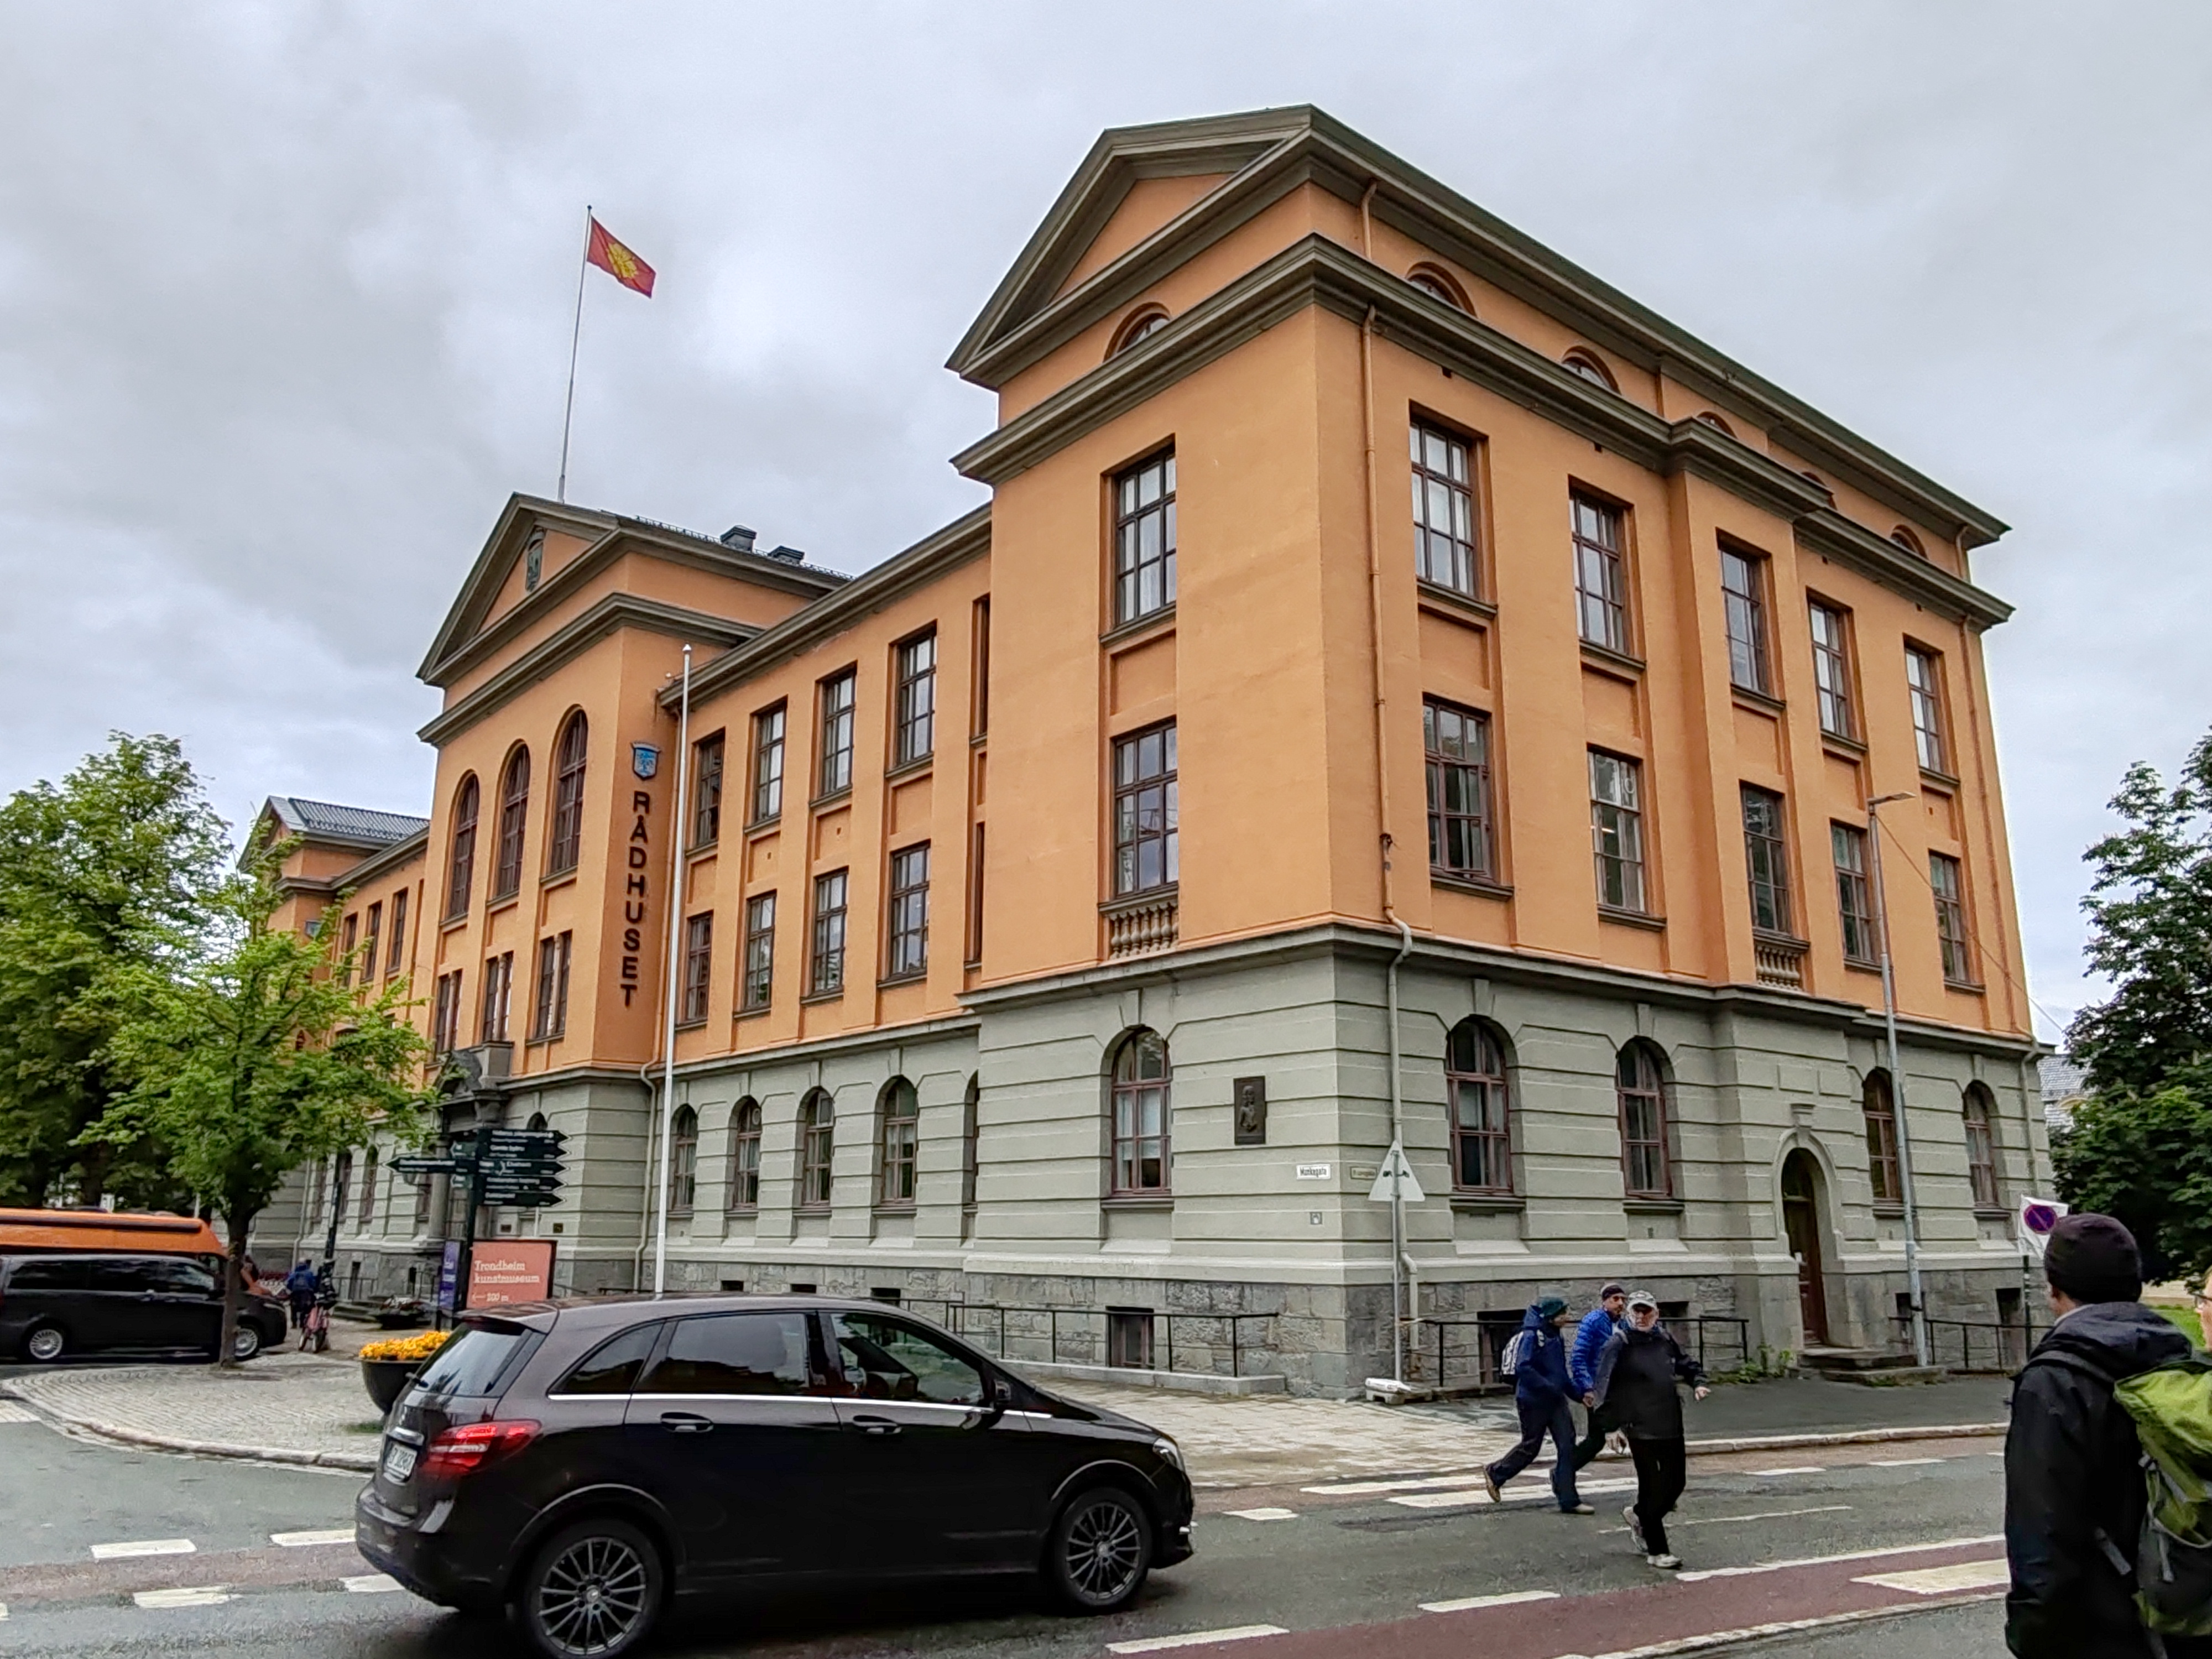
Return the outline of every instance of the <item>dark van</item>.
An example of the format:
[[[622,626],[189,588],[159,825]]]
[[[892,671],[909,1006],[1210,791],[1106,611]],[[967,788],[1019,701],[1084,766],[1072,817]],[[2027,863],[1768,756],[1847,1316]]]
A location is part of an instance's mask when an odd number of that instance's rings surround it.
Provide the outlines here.
[[[0,1255],[0,1353],[43,1363],[94,1354],[191,1354],[216,1358],[222,1322],[222,1291],[218,1261],[199,1255],[46,1252]],[[287,1318],[281,1304],[249,1292],[243,1300],[233,1349],[234,1358],[246,1360],[284,1339]]]

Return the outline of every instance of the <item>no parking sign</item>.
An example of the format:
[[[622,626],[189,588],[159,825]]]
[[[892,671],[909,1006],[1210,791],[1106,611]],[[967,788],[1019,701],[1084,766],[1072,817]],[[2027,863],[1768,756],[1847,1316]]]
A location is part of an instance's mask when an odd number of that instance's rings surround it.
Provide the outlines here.
[[[2053,1200],[2023,1197],[2019,1213],[2019,1236],[2025,1246],[2031,1247],[2039,1260],[2044,1254],[2052,1229],[2070,1210],[2067,1204]]]

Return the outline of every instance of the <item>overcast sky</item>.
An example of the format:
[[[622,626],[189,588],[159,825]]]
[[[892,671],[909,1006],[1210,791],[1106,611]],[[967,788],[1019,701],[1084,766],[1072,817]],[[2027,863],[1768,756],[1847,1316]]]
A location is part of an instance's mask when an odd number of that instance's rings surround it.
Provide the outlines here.
[[[552,490],[582,204],[659,270],[649,303],[593,277],[570,497],[714,532],[739,520],[842,569],[862,569],[981,499],[945,461],[989,425],[992,401],[939,365],[1101,127],[1311,100],[2014,524],[1976,573],[2020,611],[1989,644],[2033,994],[2061,1018],[2081,1001],[2081,856],[2128,761],[2171,765],[2212,720],[2206,525],[2212,520],[2212,6],[2177,3],[1697,3],[951,5],[132,3],[0,2],[0,791],[60,771],[112,728],[179,734],[234,820],[271,792],[424,811],[432,756],[411,734],[436,705],[413,672],[507,492]]]

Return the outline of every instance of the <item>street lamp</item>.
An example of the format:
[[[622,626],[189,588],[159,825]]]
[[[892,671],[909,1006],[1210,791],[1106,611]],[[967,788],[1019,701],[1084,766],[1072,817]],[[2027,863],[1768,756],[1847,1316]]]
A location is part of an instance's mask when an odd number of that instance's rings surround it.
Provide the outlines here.
[[[1883,992],[1886,1043],[1905,1216],[1905,1240],[1915,1365],[1927,1367],[1929,1357],[1917,1234],[1917,1212],[1911,1160],[1905,1085],[1899,1056],[1893,963],[1882,870],[1879,811],[1881,805],[1916,799],[1910,793],[1885,794],[1868,802],[1868,830],[1872,853],[1871,874]]]

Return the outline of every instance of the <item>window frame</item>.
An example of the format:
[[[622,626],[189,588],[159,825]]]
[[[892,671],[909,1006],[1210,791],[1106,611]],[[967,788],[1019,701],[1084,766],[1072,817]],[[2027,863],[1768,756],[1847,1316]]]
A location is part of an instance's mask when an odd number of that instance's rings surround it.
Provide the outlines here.
[[[726,1210],[732,1213],[757,1213],[759,1205],[763,1110],[757,1099],[749,1096],[741,1097],[732,1110],[730,1128],[730,1180]]]
[[[745,900],[740,953],[739,1006],[743,1012],[754,1012],[768,1010],[773,1000],[775,933],[776,893],[773,890],[750,896]]]
[[[1753,933],[1794,940],[1796,923],[1789,854],[1789,826],[1786,799],[1780,793],[1747,783],[1740,783],[1748,901]],[[1771,829],[1755,829],[1753,821],[1753,803],[1772,809],[1773,818]],[[1765,889],[1773,921],[1761,921],[1761,889]],[[1763,848],[1767,853],[1768,867],[1762,876],[1760,854]]]
[[[1177,724],[1171,719],[1112,738],[1109,748],[1109,802],[1114,852],[1113,890],[1115,899],[1179,890],[1179,787]],[[1144,773],[1146,744],[1158,738],[1160,769],[1149,775]],[[1154,851],[1159,878],[1147,882],[1143,878],[1146,852]],[[1156,823],[1146,828],[1146,801],[1155,797]]]
[[[1967,915],[1963,860],[1956,855],[1931,850],[1929,854],[1929,881],[1935,913],[1941,965],[1946,985],[1974,988],[1979,984],[1973,974],[1972,934]]]
[[[494,876],[489,900],[496,903],[514,896],[520,892],[523,873],[531,771],[530,752],[526,745],[516,745],[501,772],[501,799],[495,844]]]
[[[910,1211],[915,1207],[918,1192],[919,1099],[916,1086],[902,1074],[889,1080],[879,1092],[877,1109],[875,1207],[880,1210]]]
[[[1676,1198],[1673,1152],[1671,1087],[1663,1058],[1653,1046],[1641,1038],[1624,1045],[1616,1056],[1615,1081],[1625,1199],[1630,1201],[1674,1201]],[[1632,1134],[1632,1103],[1651,1102],[1654,1135]],[[1638,1184],[1636,1152],[1639,1148],[1657,1159],[1658,1184]],[[1632,1064],[1637,1073],[1632,1079],[1626,1074]]]
[[[894,720],[893,770],[918,765],[933,757],[938,665],[938,633],[933,625],[896,643],[893,647]]]
[[[569,978],[573,950],[573,931],[542,935],[538,943],[537,963],[538,981],[534,988],[532,1042],[550,1042],[564,1036]]]
[[[1883,1206],[1903,1206],[1903,1190],[1894,1087],[1887,1070],[1877,1067],[1867,1073],[1862,1085],[1862,1113],[1868,1150],[1870,1189],[1874,1204]]]
[[[1570,489],[1570,526],[1579,641],[1619,655],[1633,655],[1634,633],[1630,597],[1628,560],[1628,511],[1623,505],[1579,487]],[[1585,531],[1583,515],[1588,514],[1596,527],[1611,531],[1612,544]],[[1604,624],[1599,633],[1590,631],[1594,614]],[[1589,586],[1594,575],[1599,585]]]
[[[547,878],[560,877],[577,869],[580,864],[589,750],[589,723],[584,711],[576,708],[562,722],[556,745],[556,769],[547,857]]]
[[[809,921],[809,982],[811,996],[842,995],[845,984],[849,925],[850,867],[817,873],[811,885]],[[823,900],[834,882],[836,903],[825,907]]]
[[[1764,697],[1774,697],[1768,594],[1771,580],[1771,562],[1766,556],[1724,539],[1719,544],[1724,630],[1728,647],[1731,688]]]
[[[1974,1207],[1982,1212],[2001,1211],[2003,1200],[1998,1160],[1996,1114],[1993,1098],[1979,1082],[1970,1084],[1963,1092],[1961,1109],[1969,1185]]]
[[[381,900],[367,906],[364,920],[361,975],[363,987],[367,988],[376,977],[379,966],[379,952],[384,905]]]
[[[480,1011],[480,1042],[508,1042],[510,1030],[514,951],[489,955],[484,963],[484,982]]]
[[[688,1102],[679,1104],[670,1120],[668,1178],[669,1184],[667,1212],[671,1218],[689,1218],[695,1213],[697,1181],[698,1116],[696,1109]]]
[[[805,1212],[825,1212],[833,1208],[835,1188],[835,1098],[826,1091],[817,1086],[802,1099],[799,1123],[799,1186],[794,1209]]]
[[[1502,1037],[1486,1022],[1472,1015],[1452,1027],[1446,1036],[1443,1071],[1451,1149],[1451,1176],[1454,1193],[1492,1196],[1511,1196],[1516,1190],[1512,1133],[1514,1126],[1510,1062]],[[1469,1086],[1482,1091],[1481,1121],[1470,1127],[1463,1110]],[[1477,1163],[1499,1178],[1486,1182],[1468,1180],[1469,1150],[1475,1152]],[[1463,1032],[1470,1038],[1470,1048],[1464,1052],[1460,1042]],[[1472,1066],[1460,1063],[1471,1057]]]
[[[1651,914],[1644,836],[1641,760],[1592,745],[1587,751],[1594,864],[1597,902],[1601,910],[1646,916]],[[1629,800],[1609,799],[1600,791],[1600,762],[1610,763],[1628,785]],[[1609,896],[1608,870],[1620,871],[1620,899]],[[1607,852],[1608,836],[1623,851]],[[1609,827],[1608,814],[1616,821]]]
[[[1424,696],[1422,707],[1425,806],[1431,878],[1492,884],[1499,880],[1489,714],[1437,697]],[[1444,716],[1461,722],[1462,742],[1469,731],[1475,734],[1480,753],[1474,758],[1453,755],[1443,748],[1442,727]],[[1462,865],[1447,862],[1453,828],[1470,825],[1480,862]],[[1443,804],[1449,779],[1455,773],[1472,775],[1475,805],[1455,808]]]
[[[456,791],[453,812],[448,866],[448,880],[444,921],[451,922],[467,916],[472,901],[473,868],[481,798],[479,781],[472,772],[465,775]]]
[[[1816,596],[1808,598],[1808,616],[1812,643],[1818,718],[1821,732],[1852,744],[1861,741],[1851,648],[1851,610]],[[1824,637],[1823,618],[1832,623],[1833,639]]]
[[[852,787],[855,743],[857,692],[857,666],[849,666],[817,682],[817,800],[825,800],[848,792]]]
[[[929,920],[930,842],[924,840],[894,850],[889,854],[885,915],[885,981],[903,981],[921,978],[927,973]],[[918,866],[919,880],[914,879]]]
[[[711,1002],[714,909],[710,908],[684,918],[682,989],[679,1025],[694,1025],[704,1023],[708,1018]]]
[[[694,746],[694,775],[696,792],[693,803],[690,846],[695,850],[719,844],[722,800],[726,766],[726,732],[718,731],[697,741]]]
[[[1943,778],[1952,775],[1947,701],[1944,690],[1942,652],[1908,640],[1905,646],[1907,686],[1919,769]],[[1928,679],[1924,685],[1919,676],[1923,668]]]
[[[1412,514],[1417,580],[1478,601],[1483,598],[1480,522],[1476,489],[1478,443],[1437,422],[1416,416],[1409,423],[1409,465],[1412,490]],[[1464,524],[1464,534],[1450,521],[1440,531],[1428,523],[1428,510],[1437,504],[1440,495],[1448,520],[1456,518]],[[1444,544],[1444,574],[1438,575],[1431,550],[1439,539]],[[1442,446],[1443,471],[1437,471],[1429,453],[1431,443]],[[1459,477],[1450,470],[1456,460]]]
[[[1108,1157],[1108,1199],[1161,1200],[1172,1197],[1172,1060],[1166,1040],[1150,1028],[1139,1027],[1126,1034],[1112,1050],[1109,1068]],[[1156,1046],[1160,1068],[1158,1077],[1147,1077],[1143,1073],[1141,1054]],[[1157,1130],[1146,1133],[1146,1095],[1158,1094]],[[1159,1179],[1149,1184],[1144,1182],[1146,1146],[1152,1146]],[[1131,1182],[1122,1180],[1125,1168],[1133,1173]],[[1125,1061],[1129,1062],[1130,1076],[1123,1076]]]
[[[392,944],[386,960],[385,975],[388,980],[401,972],[405,945],[405,930],[408,916],[410,890],[403,886],[393,893],[392,900]]]
[[[962,1204],[963,1213],[972,1213],[976,1207],[980,1171],[980,1073],[971,1073],[963,1091],[962,1137],[963,1148],[962,1176]]]
[[[781,701],[751,715],[751,751],[746,828],[750,830],[778,822],[782,814],[787,704]]]
[[[1836,880],[1840,940],[1843,957],[1850,965],[1876,968],[1880,967],[1880,940],[1875,921],[1866,830],[1856,824],[1831,820],[1831,856]],[[1863,950],[1853,949],[1854,933],[1860,934]],[[1853,862],[1847,864],[1843,853],[1849,846]]]
[[[1176,603],[1177,520],[1176,450],[1171,442],[1115,471],[1109,480],[1109,505],[1112,616],[1115,627],[1127,626],[1171,611]],[[1148,555],[1143,544],[1146,524],[1157,525],[1155,549]],[[1156,594],[1153,603],[1145,603],[1146,573],[1152,572]],[[1147,500],[1144,494],[1148,475],[1156,475],[1153,483],[1158,493]]]

